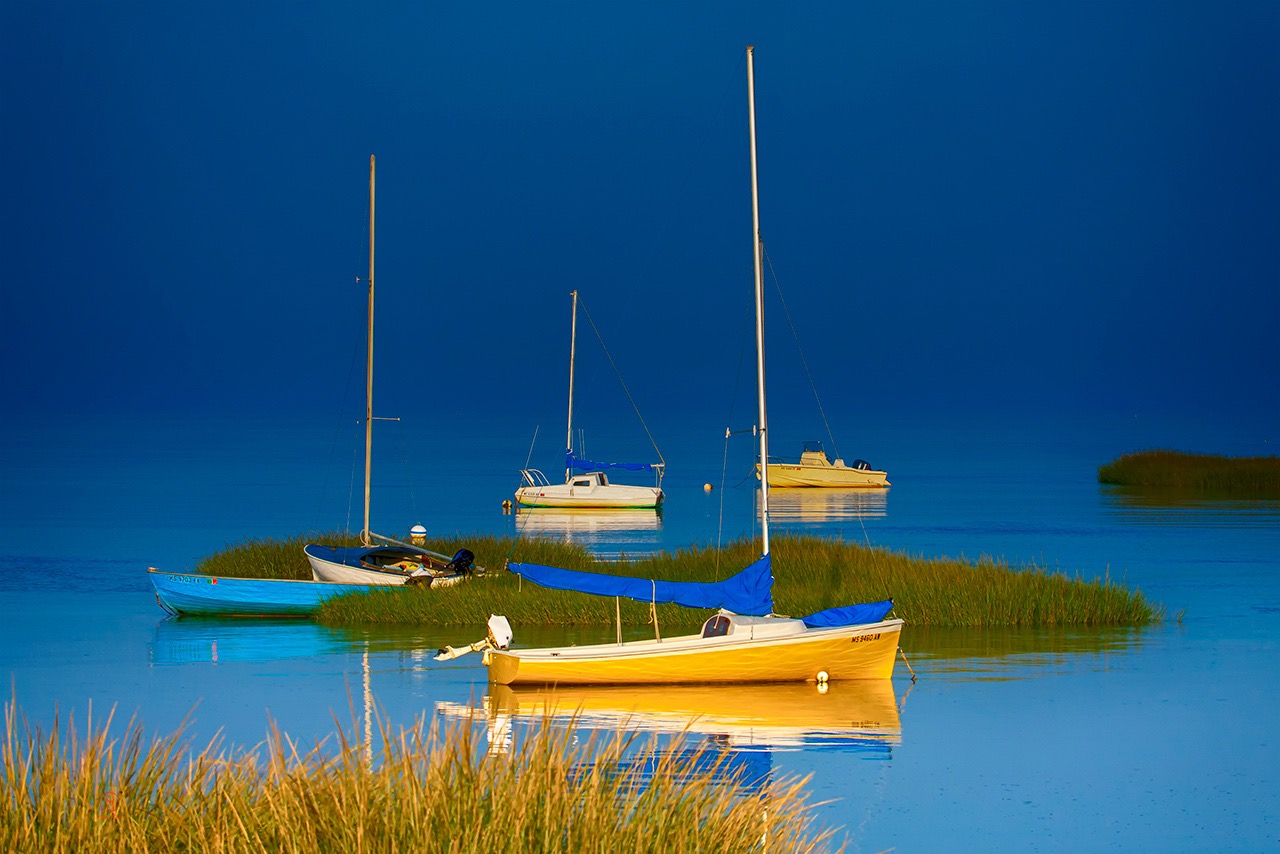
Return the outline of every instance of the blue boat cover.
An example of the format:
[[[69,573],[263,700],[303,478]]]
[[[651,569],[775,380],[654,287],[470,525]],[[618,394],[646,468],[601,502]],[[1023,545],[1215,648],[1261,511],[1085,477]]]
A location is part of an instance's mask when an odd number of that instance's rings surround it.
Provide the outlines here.
[[[601,471],[609,469],[622,469],[632,471],[652,471],[653,464],[639,463],[598,462],[576,458],[572,452],[568,452],[566,456],[566,468],[577,469],[584,471]]]
[[[607,596],[621,596],[644,602],[673,603],[688,607],[722,609],[741,615],[764,616],[772,612],[772,581],[770,556],[766,555],[737,574],[723,581],[711,583],[672,582],[571,570],[534,564],[514,563],[508,565],[508,570],[544,587]]]
[[[802,618],[805,625],[810,628],[829,627],[838,627],[881,622],[893,607],[892,599],[878,602],[853,605],[827,609]]]

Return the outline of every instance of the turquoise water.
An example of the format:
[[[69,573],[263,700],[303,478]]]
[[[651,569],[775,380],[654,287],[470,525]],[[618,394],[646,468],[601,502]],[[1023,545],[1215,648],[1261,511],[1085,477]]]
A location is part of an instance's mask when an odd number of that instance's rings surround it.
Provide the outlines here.
[[[868,496],[774,494],[773,530],[809,531],[926,555],[981,555],[1123,581],[1168,608],[1170,620],[1145,630],[938,631],[908,626],[902,640],[918,682],[899,666],[887,716],[882,705],[835,684],[826,695],[747,697],[738,705],[771,705],[751,727],[712,719],[690,737],[726,753],[758,779],[809,773],[822,820],[843,827],[853,851],[973,848],[1000,850],[1260,850],[1280,843],[1280,754],[1272,712],[1280,699],[1280,505],[1276,502],[1172,502],[1100,488],[1095,467],[1124,451],[1159,446],[1233,453],[1270,453],[1254,432],[1142,426],[1118,418],[1115,423],[866,427],[844,457],[862,456],[889,469],[892,489]],[[208,552],[244,539],[360,525],[357,427],[225,422],[7,426],[0,436],[6,484],[0,503],[0,666],[24,712],[35,722],[109,708],[166,733],[189,715],[199,737],[221,729],[232,744],[256,744],[272,719],[303,742],[363,726],[369,701],[395,724],[476,707],[499,750],[513,725],[475,656],[442,666],[429,657],[440,644],[474,640],[467,632],[329,630],[306,621],[169,619],[155,606],[144,569],[187,569]],[[530,532],[573,539],[602,554],[633,553],[754,533],[750,437],[733,437],[727,455],[722,434],[687,429],[666,447],[668,504],[662,515],[512,517],[501,508],[529,451],[529,436],[444,425],[380,425],[373,503],[374,528],[401,532],[418,521],[440,532]],[[593,639],[591,633],[531,632],[516,626],[517,642]],[[656,707],[632,725],[663,731],[664,719]],[[557,453],[538,447],[533,463],[553,472]],[[605,699],[593,726],[613,727]],[[793,453],[785,439],[774,439],[777,453]]]

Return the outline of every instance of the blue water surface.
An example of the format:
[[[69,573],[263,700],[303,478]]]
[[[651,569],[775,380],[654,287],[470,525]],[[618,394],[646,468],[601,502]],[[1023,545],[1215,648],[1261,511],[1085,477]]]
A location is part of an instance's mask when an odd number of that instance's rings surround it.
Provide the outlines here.
[[[1280,754],[1271,711],[1280,703],[1280,503],[1152,500],[1097,485],[1096,466],[1127,451],[1153,446],[1236,454],[1271,454],[1265,432],[1251,428],[1214,429],[1116,416],[1058,424],[974,420],[943,425],[865,424],[840,452],[888,468],[893,488],[872,494],[773,492],[772,530],[816,533],[922,555],[985,557],[1133,585],[1168,614],[1164,623],[1140,630],[930,630],[908,624],[901,641],[918,681],[900,665],[892,685],[892,713],[835,685],[791,704],[853,716],[846,725],[763,718],[748,728],[713,722],[693,735],[746,765],[753,780],[808,773],[821,821],[841,827],[852,850],[1261,850],[1280,844]],[[305,744],[365,726],[372,703],[395,726],[476,707],[500,746],[506,719],[477,656],[439,665],[430,656],[439,645],[475,640],[464,631],[328,629],[304,620],[168,619],[155,603],[144,569],[189,570],[203,555],[244,539],[360,527],[363,459],[359,424],[227,420],[7,425],[0,433],[4,486],[0,500],[0,670],[30,721],[46,725],[56,714],[136,716],[149,732],[169,733],[186,719],[194,737],[251,746],[264,738],[272,721]],[[531,440],[528,425],[480,428],[445,418],[431,424],[378,424],[371,509],[374,529],[400,533],[417,522],[438,533],[522,533],[567,538],[608,557],[759,535],[750,435],[723,437],[723,425],[682,425],[665,438],[667,506],[661,514],[503,514]],[[810,436],[782,420],[773,427],[776,454],[795,455]],[[517,641],[600,640],[591,633],[517,628]],[[532,460],[554,477],[564,452],[544,436]],[[647,460],[650,449],[634,442],[617,453]]]

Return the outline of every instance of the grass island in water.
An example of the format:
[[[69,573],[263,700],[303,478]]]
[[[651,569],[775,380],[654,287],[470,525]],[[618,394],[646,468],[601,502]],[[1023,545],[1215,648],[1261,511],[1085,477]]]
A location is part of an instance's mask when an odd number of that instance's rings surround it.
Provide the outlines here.
[[[1109,578],[1084,579],[1034,566],[1014,567],[1002,561],[915,557],[814,536],[785,535],[772,540],[775,609],[781,614],[807,614],[838,605],[894,598],[896,615],[917,626],[986,627],[1140,626],[1164,620],[1164,609]],[[758,542],[743,539],[720,549],[695,546],[619,562],[599,562],[582,547],[539,538],[522,539],[512,551],[512,538],[481,535],[429,541],[425,547],[449,555],[463,546],[475,552],[477,564],[490,568],[487,575],[442,589],[392,588],[339,597],[324,604],[316,619],[328,625],[399,624],[483,627],[490,614],[505,614],[515,625],[612,626],[617,618],[614,599],[542,588],[502,570],[508,554],[516,561],[677,581],[717,581],[732,575],[758,557]],[[228,576],[310,578],[310,571],[301,546],[310,541],[356,544],[351,535],[248,542],[211,556],[197,566],[198,572]],[[656,606],[663,634],[696,630],[712,612],[666,604]],[[620,610],[624,626],[638,627],[651,624],[651,605],[623,599]]]
[[[1100,467],[1097,479],[1101,484],[1192,492],[1212,497],[1265,498],[1280,498],[1280,457],[1231,457],[1164,450],[1149,450],[1124,455]]]

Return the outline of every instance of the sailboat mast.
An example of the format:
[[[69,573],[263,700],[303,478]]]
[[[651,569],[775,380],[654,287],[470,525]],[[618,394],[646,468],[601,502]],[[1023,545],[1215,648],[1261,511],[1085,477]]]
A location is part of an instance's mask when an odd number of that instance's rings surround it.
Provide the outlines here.
[[[371,544],[370,529],[370,500],[372,429],[373,419],[372,402],[373,398],[374,314],[375,206],[375,190],[376,162],[375,155],[370,156],[369,189],[369,240],[367,366],[365,440],[364,512],[361,540],[364,545]]]
[[[758,391],[761,489],[761,518],[763,554],[769,554],[768,503],[768,437],[766,411],[763,318],[763,279],[759,216],[753,58],[754,46],[748,46],[746,55],[748,84],[753,232],[752,240],[753,246]]]
[[[576,348],[576,310],[579,293],[575,290],[571,292],[572,302],[571,341],[569,373],[568,418],[567,423],[566,456],[572,453],[573,443],[572,423],[573,403],[574,371]],[[569,483],[572,477],[572,468],[566,465],[565,482]]]

